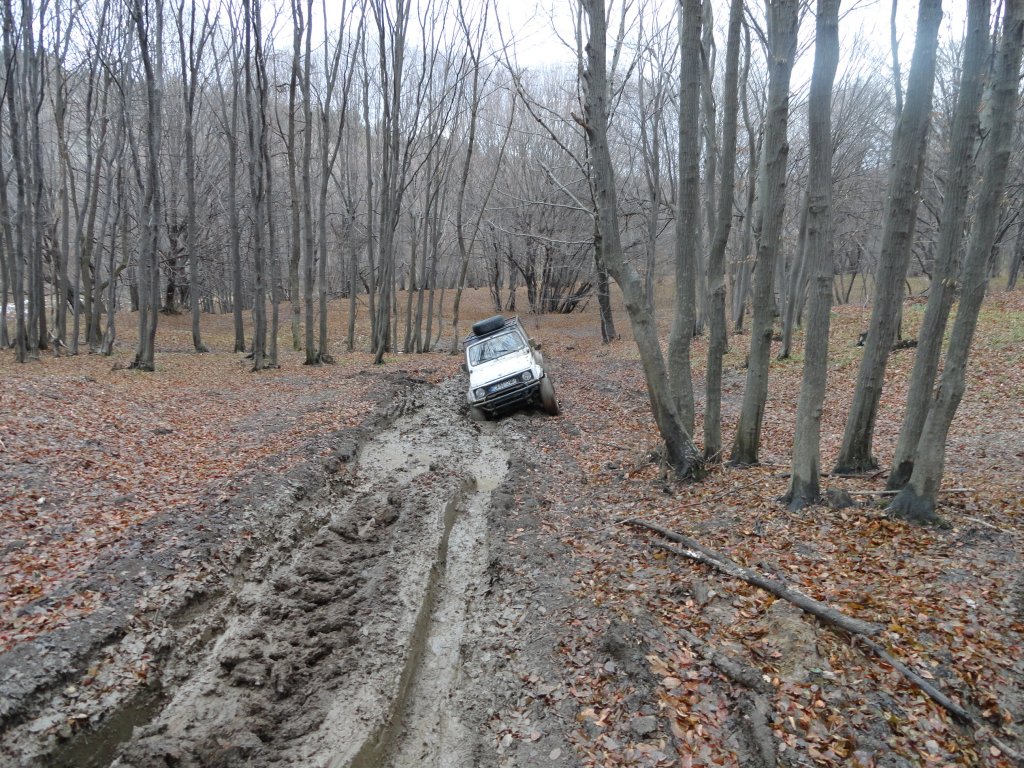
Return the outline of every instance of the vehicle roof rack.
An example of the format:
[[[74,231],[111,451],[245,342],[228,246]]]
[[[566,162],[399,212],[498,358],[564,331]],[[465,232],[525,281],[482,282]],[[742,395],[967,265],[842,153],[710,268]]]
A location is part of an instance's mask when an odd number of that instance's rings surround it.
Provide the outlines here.
[[[517,326],[521,327],[521,323],[517,315],[507,319],[501,315],[496,315],[477,322],[473,324],[471,332],[462,342],[465,345],[477,339],[486,337],[505,329]]]

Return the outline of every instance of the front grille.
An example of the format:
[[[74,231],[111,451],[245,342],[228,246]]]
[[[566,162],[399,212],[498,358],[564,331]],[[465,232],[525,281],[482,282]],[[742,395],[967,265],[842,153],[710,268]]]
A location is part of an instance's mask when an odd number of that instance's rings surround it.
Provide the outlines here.
[[[489,386],[487,398],[479,404],[491,412],[496,412],[528,403],[535,399],[538,389],[538,381],[534,380],[524,385],[515,378],[514,386],[492,393]]]
[[[517,375],[489,385],[486,388],[488,395],[496,394],[512,388],[520,384],[520,377]]]

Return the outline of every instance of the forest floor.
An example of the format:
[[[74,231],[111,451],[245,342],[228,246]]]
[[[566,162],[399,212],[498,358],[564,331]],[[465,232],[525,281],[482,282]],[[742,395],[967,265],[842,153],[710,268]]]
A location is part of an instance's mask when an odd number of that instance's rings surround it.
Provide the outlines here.
[[[86,354],[19,365],[0,352],[0,764],[20,766],[690,766],[1011,766],[1024,747],[1024,293],[994,293],[983,310],[966,394],[949,440],[941,512],[950,529],[918,529],[885,516],[884,475],[823,478],[825,486],[850,492],[859,505],[788,512],[782,507],[802,358],[773,362],[759,467],[715,467],[699,485],[679,485],[665,472],[625,314],[616,315],[621,340],[602,346],[594,307],[573,316],[524,317],[554,377],[563,413],[524,412],[480,425],[467,419],[457,358],[443,353],[393,356],[382,368],[335,345],[336,366],[305,367],[297,353],[284,353],[278,370],[255,374],[230,348],[230,317],[203,317],[210,355],[191,354],[187,317],[161,317],[156,374],[130,371],[132,317],[120,318],[123,337],[112,359]],[[658,548],[660,537],[623,522],[634,517],[669,528],[848,614],[882,626],[877,643],[988,725],[967,727],[851,639],[753,586]],[[829,391],[823,422],[823,466],[835,457],[859,359],[856,337],[867,324],[867,309],[845,305],[834,312]],[[885,468],[898,433],[913,349],[893,353],[875,435],[875,453]],[[726,363],[724,415],[727,446],[743,389],[746,336],[733,336]],[[755,675],[744,684],[723,673],[722,656]],[[483,293],[468,296],[471,319],[491,314]],[[907,335],[914,336],[923,306],[907,303]],[[704,342],[693,349],[700,402]]]

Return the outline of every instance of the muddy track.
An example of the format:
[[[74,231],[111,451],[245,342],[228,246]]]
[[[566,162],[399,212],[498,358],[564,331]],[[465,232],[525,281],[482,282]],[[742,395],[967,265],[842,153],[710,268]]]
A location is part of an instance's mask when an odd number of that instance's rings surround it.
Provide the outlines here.
[[[354,458],[331,475],[330,488],[307,519],[321,521],[297,546],[283,539],[266,562],[277,563],[266,572],[257,569],[218,605],[210,606],[177,635],[196,640],[175,650],[163,670],[164,694],[159,710],[119,751],[116,766],[286,766],[465,765],[476,746],[475,726],[446,715],[444,703],[458,684],[459,660],[467,624],[467,606],[487,576],[487,518],[490,495],[507,474],[508,456],[491,424],[481,428],[460,417],[459,384],[451,381],[438,389],[407,392],[394,423],[364,444]]]
[[[380,406],[359,429],[330,435],[305,448],[309,459],[294,471],[214,509],[218,517],[190,519],[170,531],[192,550],[207,552],[202,571],[184,571],[142,591],[123,590],[124,608],[106,645],[82,642],[61,668],[48,663],[49,641],[38,643],[39,663],[0,666],[0,693],[16,691],[0,729],[0,764],[36,768],[106,768],[110,766],[437,766],[495,766],[574,765],[567,735],[573,719],[550,657],[559,640],[553,614],[564,610],[568,584],[551,577],[550,566],[562,562],[563,546],[544,536],[525,549],[517,541],[522,530],[535,530],[548,473],[538,464],[537,436],[556,441],[568,422],[531,411],[480,425],[468,420],[459,380],[435,386],[401,375],[386,380]],[[240,542],[222,553],[215,542]]]

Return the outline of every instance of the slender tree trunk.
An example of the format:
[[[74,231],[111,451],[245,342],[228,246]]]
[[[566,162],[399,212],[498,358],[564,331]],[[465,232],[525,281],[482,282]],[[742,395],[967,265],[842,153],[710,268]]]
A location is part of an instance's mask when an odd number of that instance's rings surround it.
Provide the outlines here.
[[[1024,219],[1019,219],[1017,226],[1017,233],[1008,274],[1007,287],[1008,290],[1013,290],[1016,286],[1021,266],[1024,261]]]
[[[136,354],[131,367],[145,371],[155,371],[155,341],[160,302],[159,287],[159,238],[162,215],[159,172],[160,147],[161,143],[163,26],[162,5],[144,7],[141,0],[133,0],[132,13],[139,40],[139,51],[145,73],[147,100],[147,122],[146,126],[147,156],[146,176],[142,212],[143,231],[140,246],[140,263],[143,279],[140,286],[139,330]],[[148,18],[151,9],[155,14],[155,19]]]
[[[901,489],[909,479],[913,468],[913,459],[924,424],[937,372],[942,343],[949,314],[953,303],[964,233],[964,221],[975,171],[975,154],[980,125],[980,107],[988,66],[990,0],[969,0],[967,34],[948,160],[935,260],[927,307],[919,333],[903,422],[887,483],[889,489]]]
[[[797,244],[786,279],[786,289],[783,295],[782,343],[778,358],[782,360],[789,359],[792,349],[792,336],[795,329],[803,287],[807,256],[807,224],[809,200],[807,194],[802,196],[798,239]]]
[[[734,265],[733,293],[731,297],[733,333],[740,334],[743,330],[747,293],[748,295],[752,263],[754,208],[756,196],[758,172],[760,161],[760,137],[754,130],[749,108],[748,95],[749,70],[751,62],[751,45],[749,28],[744,24],[744,70],[740,80],[739,100],[747,139],[747,173],[742,242],[738,257]]]
[[[253,332],[253,371],[262,371],[266,366],[267,320],[266,316],[265,217],[265,184],[263,162],[265,156],[267,124],[265,106],[265,62],[262,55],[262,27],[259,0],[245,0],[245,52],[244,59],[247,137],[248,141],[248,171],[253,222],[254,287]]]
[[[300,283],[300,268],[302,256],[302,237],[300,204],[297,178],[298,152],[296,144],[296,104],[297,92],[300,76],[301,45],[303,30],[303,21],[300,0],[292,0],[293,34],[293,46],[288,98],[287,161],[290,204],[290,246],[288,266],[289,292],[291,311],[292,348],[296,351],[302,349],[302,297]]]
[[[123,212],[126,194],[122,168],[118,168],[116,175],[117,202],[117,210],[111,230],[109,259],[108,260],[107,306],[107,321],[100,350],[100,354],[108,357],[112,354],[116,337],[116,287],[118,270],[115,266],[115,257],[119,232],[118,227],[118,222],[123,221],[120,231],[123,248],[124,263],[127,264],[128,254],[126,217]]]
[[[699,187],[700,177],[699,118],[701,67],[700,62],[701,46],[702,0],[683,0],[680,27],[681,62],[680,68],[679,134],[678,157],[679,179],[678,208],[676,219],[676,270],[675,313],[669,343],[668,361],[672,391],[679,417],[687,434],[692,434],[695,417],[695,409],[691,371],[690,350],[696,322],[696,290],[699,241]]]
[[[481,73],[479,58],[480,51],[473,45],[470,30],[463,16],[461,19],[464,36],[469,47],[473,65],[470,96],[468,133],[457,196],[455,213],[456,223],[456,238],[459,255],[459,269],[453,305],[451,354],[458,354],[461,342],[459,329],[461,301],[467,278],[471,245],[479,226],[479,216],[471,238],[467,236],[464,219],[465,213],[465,200],[471,166],[476,149],[476,135],[480,103]]]
[[[610,287],[608,270],[605,264],[604,243],[602,237],[599,219],[595,216],[594,225],[594,239],[595,261],[599,314],[603,343],[608,343],[617,338],[610,299]],[[650,272],[648,272],[645,281],[645,295],[650,296],[651,292]],[[648,297],[648,301],[653,310],[653,304]]]
[[[995,237],[1012,145],[1024,32],[1024,0],[1005,0],[1003,30],[992,88],[992,126],[987,138],[986,159],[977,201],[977,216],[970,236],[962,278],[962,288],[958,309],[951,333],[940,383],[933,400],[915,454],[910,480],[895,498],[889,510],[890,514],[920,522],[941,522],[935,513],[937,495],[944,470],[946,442],[951,424],[965,390],[966,368],[978,316],[987,286],[988,259]]]
[[[613,167],[607,140],[608,110],[608,89],[606,69],[606,22],[604,0],[582,0],[589,22],[589,40],[586,47],[585,96],[585,129],[592,159],[593,185],[598,208],[607,267],[622,291],[643,367],[653,414],[665,444],[667,461],[680,477],[692,478],[699,474],[701,465],[689,434],[680,421],[659,341],[652,311],[647,304],[643,279],[624,257],[621,245]]]
[[[822,411],[826,389],[833,271],[832,245],[832,145],[831,108],[832,90],[839,59],[838,15],[840,0],[818,0],[816,16],[815,57],[808,111],[809,117],[810,161],[808,173],[807,208],[807,269],[814,276],[809,304],[803,376],[797,411],[790,485],[785,499],[792,511],[817,502],[820,496],[819,476],[820,464],[820,432]]]
[[[243,314],[244,305],[241,256],[241,227],[237,187],[238,183],[238,126],[239,98],[237,77],[233,77],[230,134],[227,138],[228,148],[228,175],[229,237],[232,269],[232,304],[234,335],[234,353],[244,352],[246,347]],[[237,74],[237,65],[233,71]]]
[[[773,282],[784,214],[788,152],[787,132],[789,115],[789,86],[796,46],[798,23],[798,2],[794,0],[767,0],[769,38],[770,78],[764,144],[764,172],[758,216],[761,234],[757,246],[757,253],[750,348],[746,381],[740,416],[731,453],[731,462],[738,465],[756,464],[768,387],[768,371],[773,324]]]
[[[875,468],[877,464],[872,454],[873,431],[884,382],[886,366],[899,326],[899,316],[904,294],[904,282],[912,249],[931,113],[932,95],[936,64],[937,35],[942,15],[941,0],[920,0],[917,33],[911,64],[905,103],[898,121],[894,138],[879,260],[871,318],[853,399],[836,467],[840,472],[857,472]]]
[[[743,18],[743,0],[731,0],[726,50],[721,177],[719,187],[718,214],[708,261],[709,325],[704,422],[704,460],[716,460],[722,450],[721,425],[721,404],[723,359],[727,349],[726,290],[725,277],[725,254],[731,230],[737,136],[739,57],[741,27]]]
[[[263,217],[266,228],[266,257],[265,261],[270,277],[270,289],[271,313],[265,365],[269,368],[278,368],[278,343],[281,296],[280,286],[281,282],[281,273],[274,219],[274,199],[273,186],[274,172],[270,153],[268,118],[264,118],[262,150],[262,166],[265,176],[264,208]],[[261,111],[265,116],[267,108],[267,88],[265,78],[261,82]]]
[[[319,364],[315,334],[315,321],[313,296],[315,279],[314,261],[317,254],[315,238],[315,225],[313,219],[311,165],[312,161],[312,117],[311,70],[312,48],[311,41],[312,19],[312,0],[306,0],[305,49],[301,78],[303,133],[301,160],[301,176],[302,248],[304,269],[305,339],[305,365]],[[324,257],[322,243],[320,256]]]
[[[199,64],[210,32],[208,15],[204,20],[197,39],[195,0],[191,0],[187,30],[185,25],[184,12],[185,2],[180,0],[177,10],[180,61],[182,69],[182,94],[184,109],[184,125],[186,205],[185,238],[188,250],[189,288],[189,299],[193,348],[198,353],[209,352],[207,346],[202,342],[200,320],[199,262],[199,252],[196,216],[197,199],[196,190],[195,134],[194,119]]]
[[[7,84],[6,94],[10,127],[10,148],[16,182],[17,207],[13,218],[14,240],[11,258],[12,268],[11,272],[15,319],[15,354],[18,362],[26,362],[29,358],[28,330],[25,314],[26,297],[24,268],[27,251],[26,234],[27,184],[21,126],[24,121],[20,104],[21,91],[19,87],[20,73],[17,63],[17,44],[11,0],[4,0],[4,41]],[[9,211],[9,205],[4,208]]]

